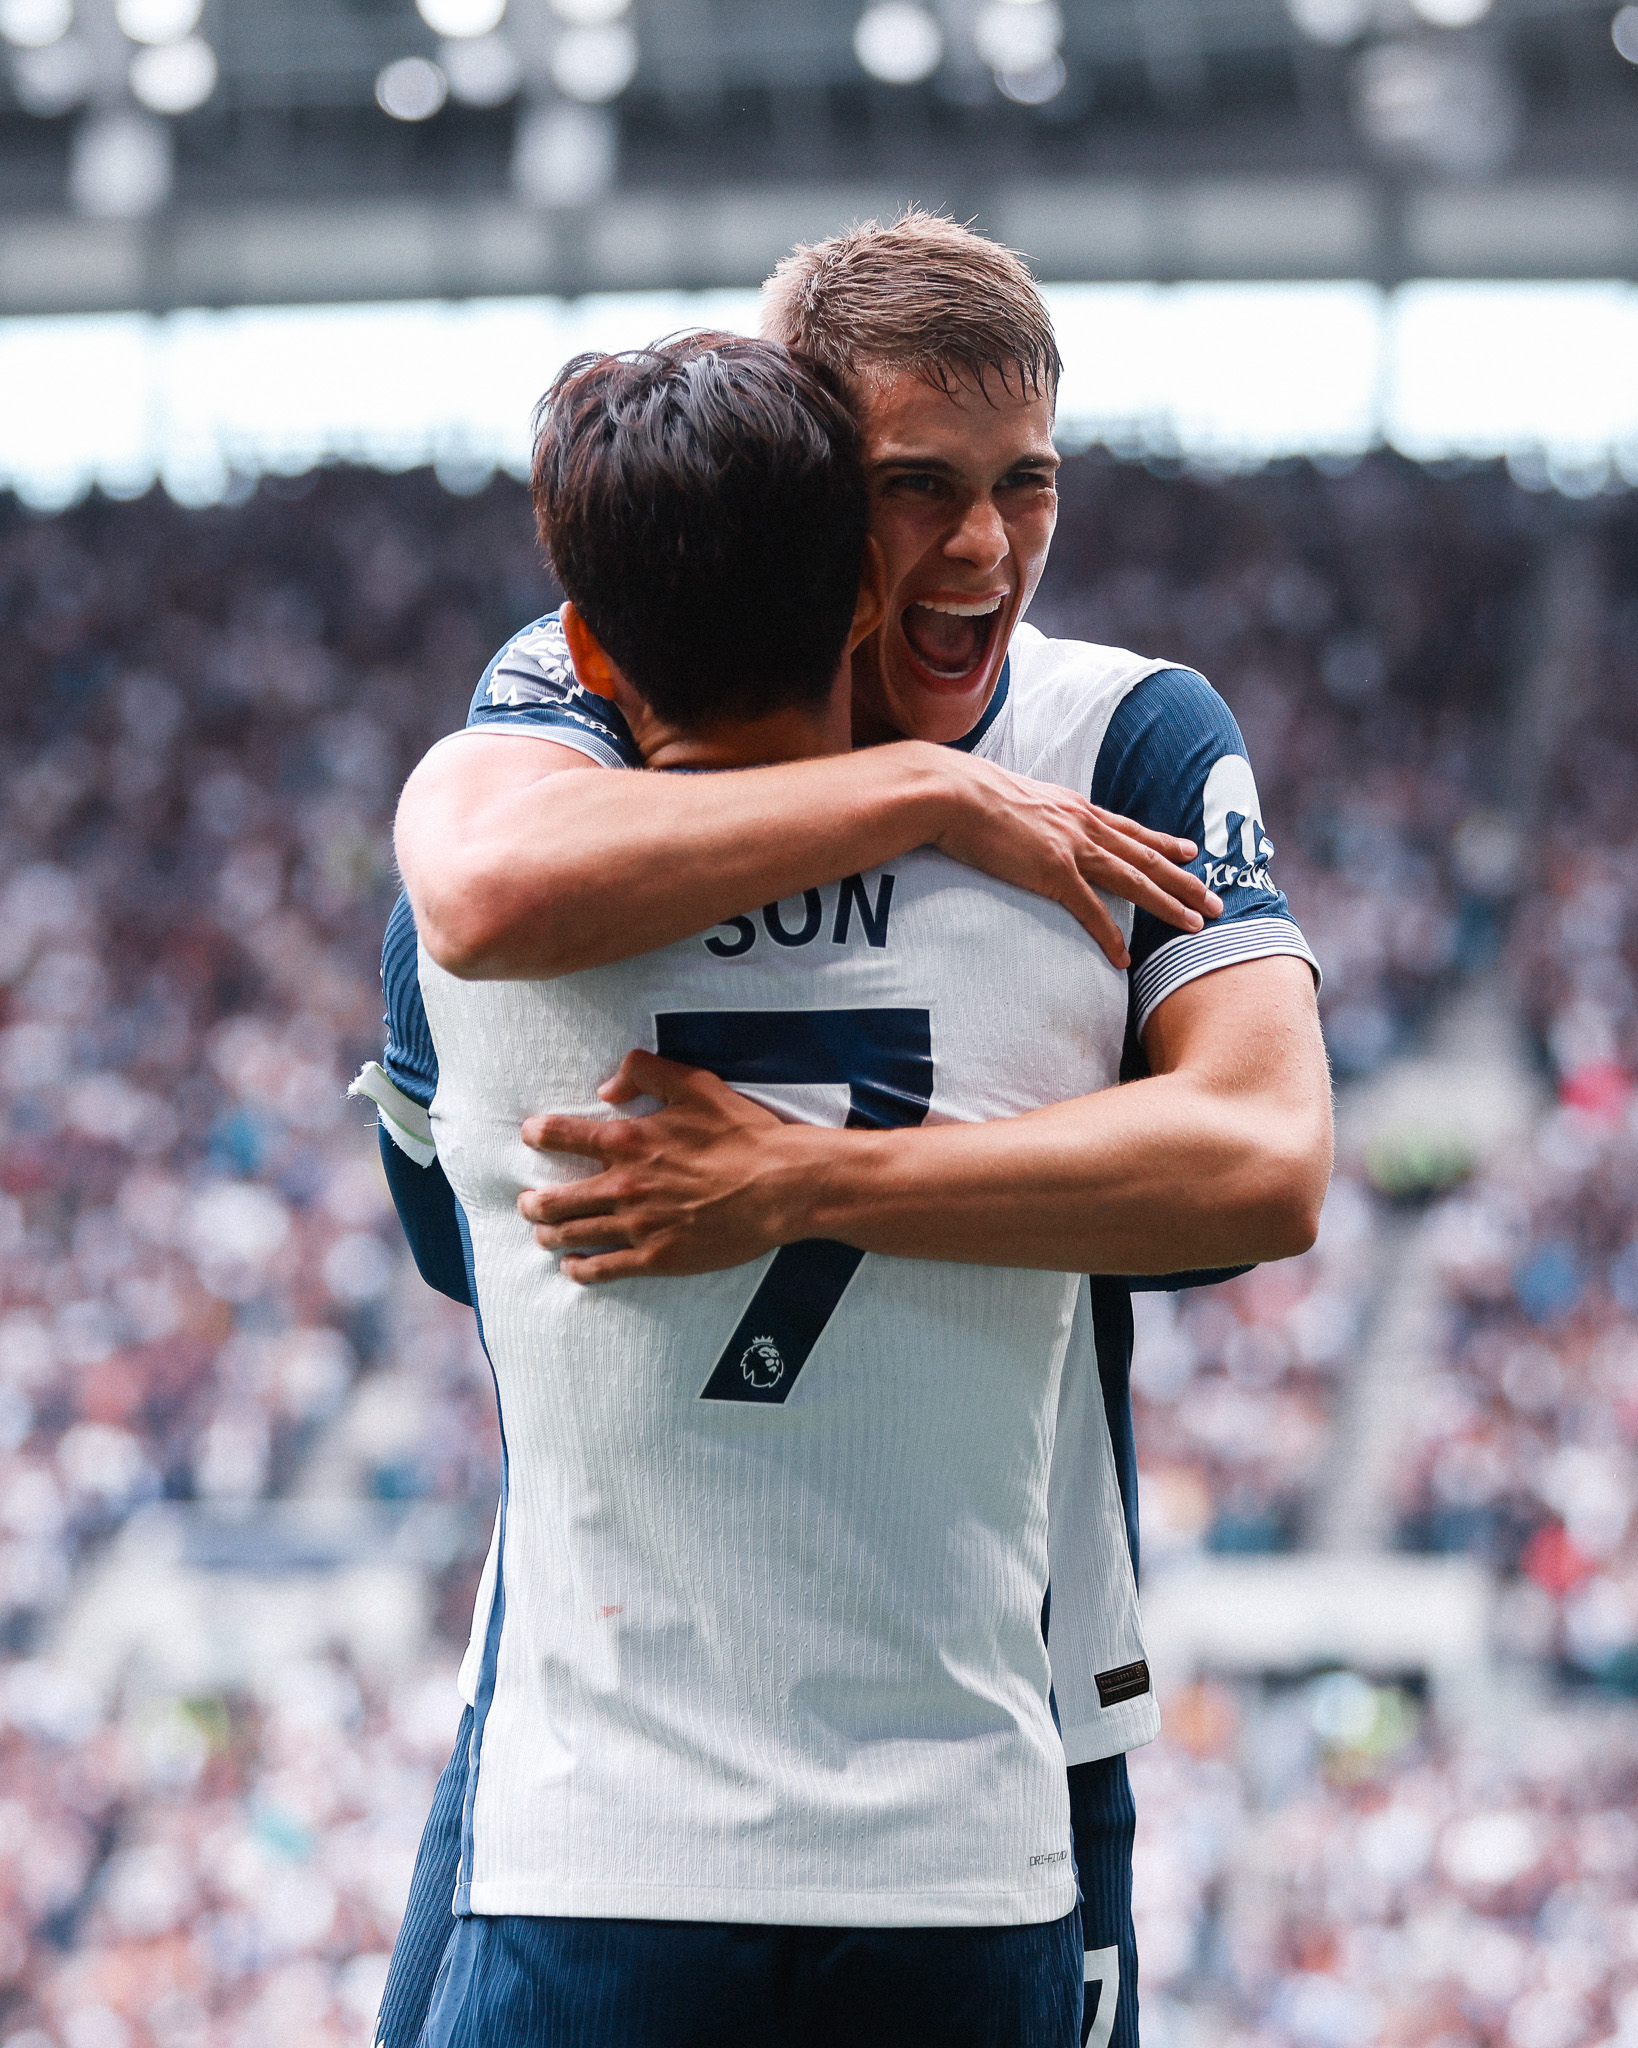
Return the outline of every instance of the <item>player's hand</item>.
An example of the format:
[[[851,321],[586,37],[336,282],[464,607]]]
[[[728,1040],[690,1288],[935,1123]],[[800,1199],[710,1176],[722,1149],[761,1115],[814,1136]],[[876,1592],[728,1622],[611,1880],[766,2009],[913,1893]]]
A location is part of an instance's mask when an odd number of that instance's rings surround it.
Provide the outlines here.
[[[1082,799],[1071,790],[1023,777],[972,756],[941,749],[953,780],[955,817],[934,842],[950,857],[1062,904],[1079,921],[1118,969],[1130,965],[1128,950],[1112,917],[1096,892],[1103,890],[1185,932],[1195,932],[1221,913],[1222,901],[1182,865],[1198,853],[1194,842],[1147,828]]]
[[[825,1134],[784,1122],[708,1073],[635,1049],[598,1093],[613,1105],[653,1096],[662,1107],[650,1116],[610,1120],[552,1115],[531,1117],[522,1127],[523,1142],[539,1151],[588,1157],[602,1170],[571,1183],[521,1193],[517,1206],[543,1248],[563,1254],[562,1271],[577,1282],[697,1274],[742,1265],[787,1240],[780,1228],[808,1144]]]

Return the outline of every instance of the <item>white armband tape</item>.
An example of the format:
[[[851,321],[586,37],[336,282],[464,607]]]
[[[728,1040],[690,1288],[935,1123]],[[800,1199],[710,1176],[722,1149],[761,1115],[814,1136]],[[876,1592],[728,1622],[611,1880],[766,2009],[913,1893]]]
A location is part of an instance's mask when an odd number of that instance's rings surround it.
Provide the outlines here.
[[[397,1147],[422,1168],[430,1166],[437,1157],[428,1111],[401,1089],[379,1063],[372,1061],[365,1065],[347,1091],[349,1097],[370,1099],[376,1104],[382,1126]]]

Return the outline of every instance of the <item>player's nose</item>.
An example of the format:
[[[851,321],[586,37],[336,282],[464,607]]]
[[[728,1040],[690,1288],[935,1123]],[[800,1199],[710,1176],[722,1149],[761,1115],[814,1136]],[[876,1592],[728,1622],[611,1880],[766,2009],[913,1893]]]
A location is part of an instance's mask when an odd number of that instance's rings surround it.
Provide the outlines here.
[[[945,547],[945,555],[987,571],[994,569],[1009,553],[1009,542],[1005,525],[997,508],[988,499],[979,499],[969,507]]]

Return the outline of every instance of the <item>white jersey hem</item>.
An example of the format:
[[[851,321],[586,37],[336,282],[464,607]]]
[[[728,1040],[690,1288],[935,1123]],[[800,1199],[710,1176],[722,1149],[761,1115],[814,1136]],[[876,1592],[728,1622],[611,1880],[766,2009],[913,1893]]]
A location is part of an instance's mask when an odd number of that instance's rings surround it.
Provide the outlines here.
[[[467,1910],[478,1916],[558,1916],[574,1918],[628,1918],[778,1926],[861,1927],[984,1927],[1046,1924],[1064,1917],[1076,1904],[1077,1892],[1066,1851],[1061,1875],[1047,1888],[1026,1893],[991,1890],[867,1891],[689,1887],[491,1879],[472,1883]]]
[[[1150,1696],[1127,1707],[1107,1710],[1094,1722],[1064,1724],[1062,1732],[1066,1761],[1070,1767],[1102,1760],[1146,1745],[1157,1739],[1161,1731],[1161,1716],[1158,1702]]]

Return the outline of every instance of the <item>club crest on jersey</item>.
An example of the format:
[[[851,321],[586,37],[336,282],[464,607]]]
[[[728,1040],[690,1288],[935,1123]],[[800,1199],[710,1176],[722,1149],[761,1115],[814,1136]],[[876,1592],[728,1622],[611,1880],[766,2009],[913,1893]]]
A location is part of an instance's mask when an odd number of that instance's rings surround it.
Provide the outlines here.
[[[513,708],[581,693],[559,617],[553,614],[516,635],[495,661],[488,689],[488,700],[494,708]]]
[[[753,1338],[740,1359],[740,1370],[743,1377],[753,1388],[766,1389],[776,1386],[785,1374],[785,1362],[779,1348],[770,1335],[760,1335]]]

